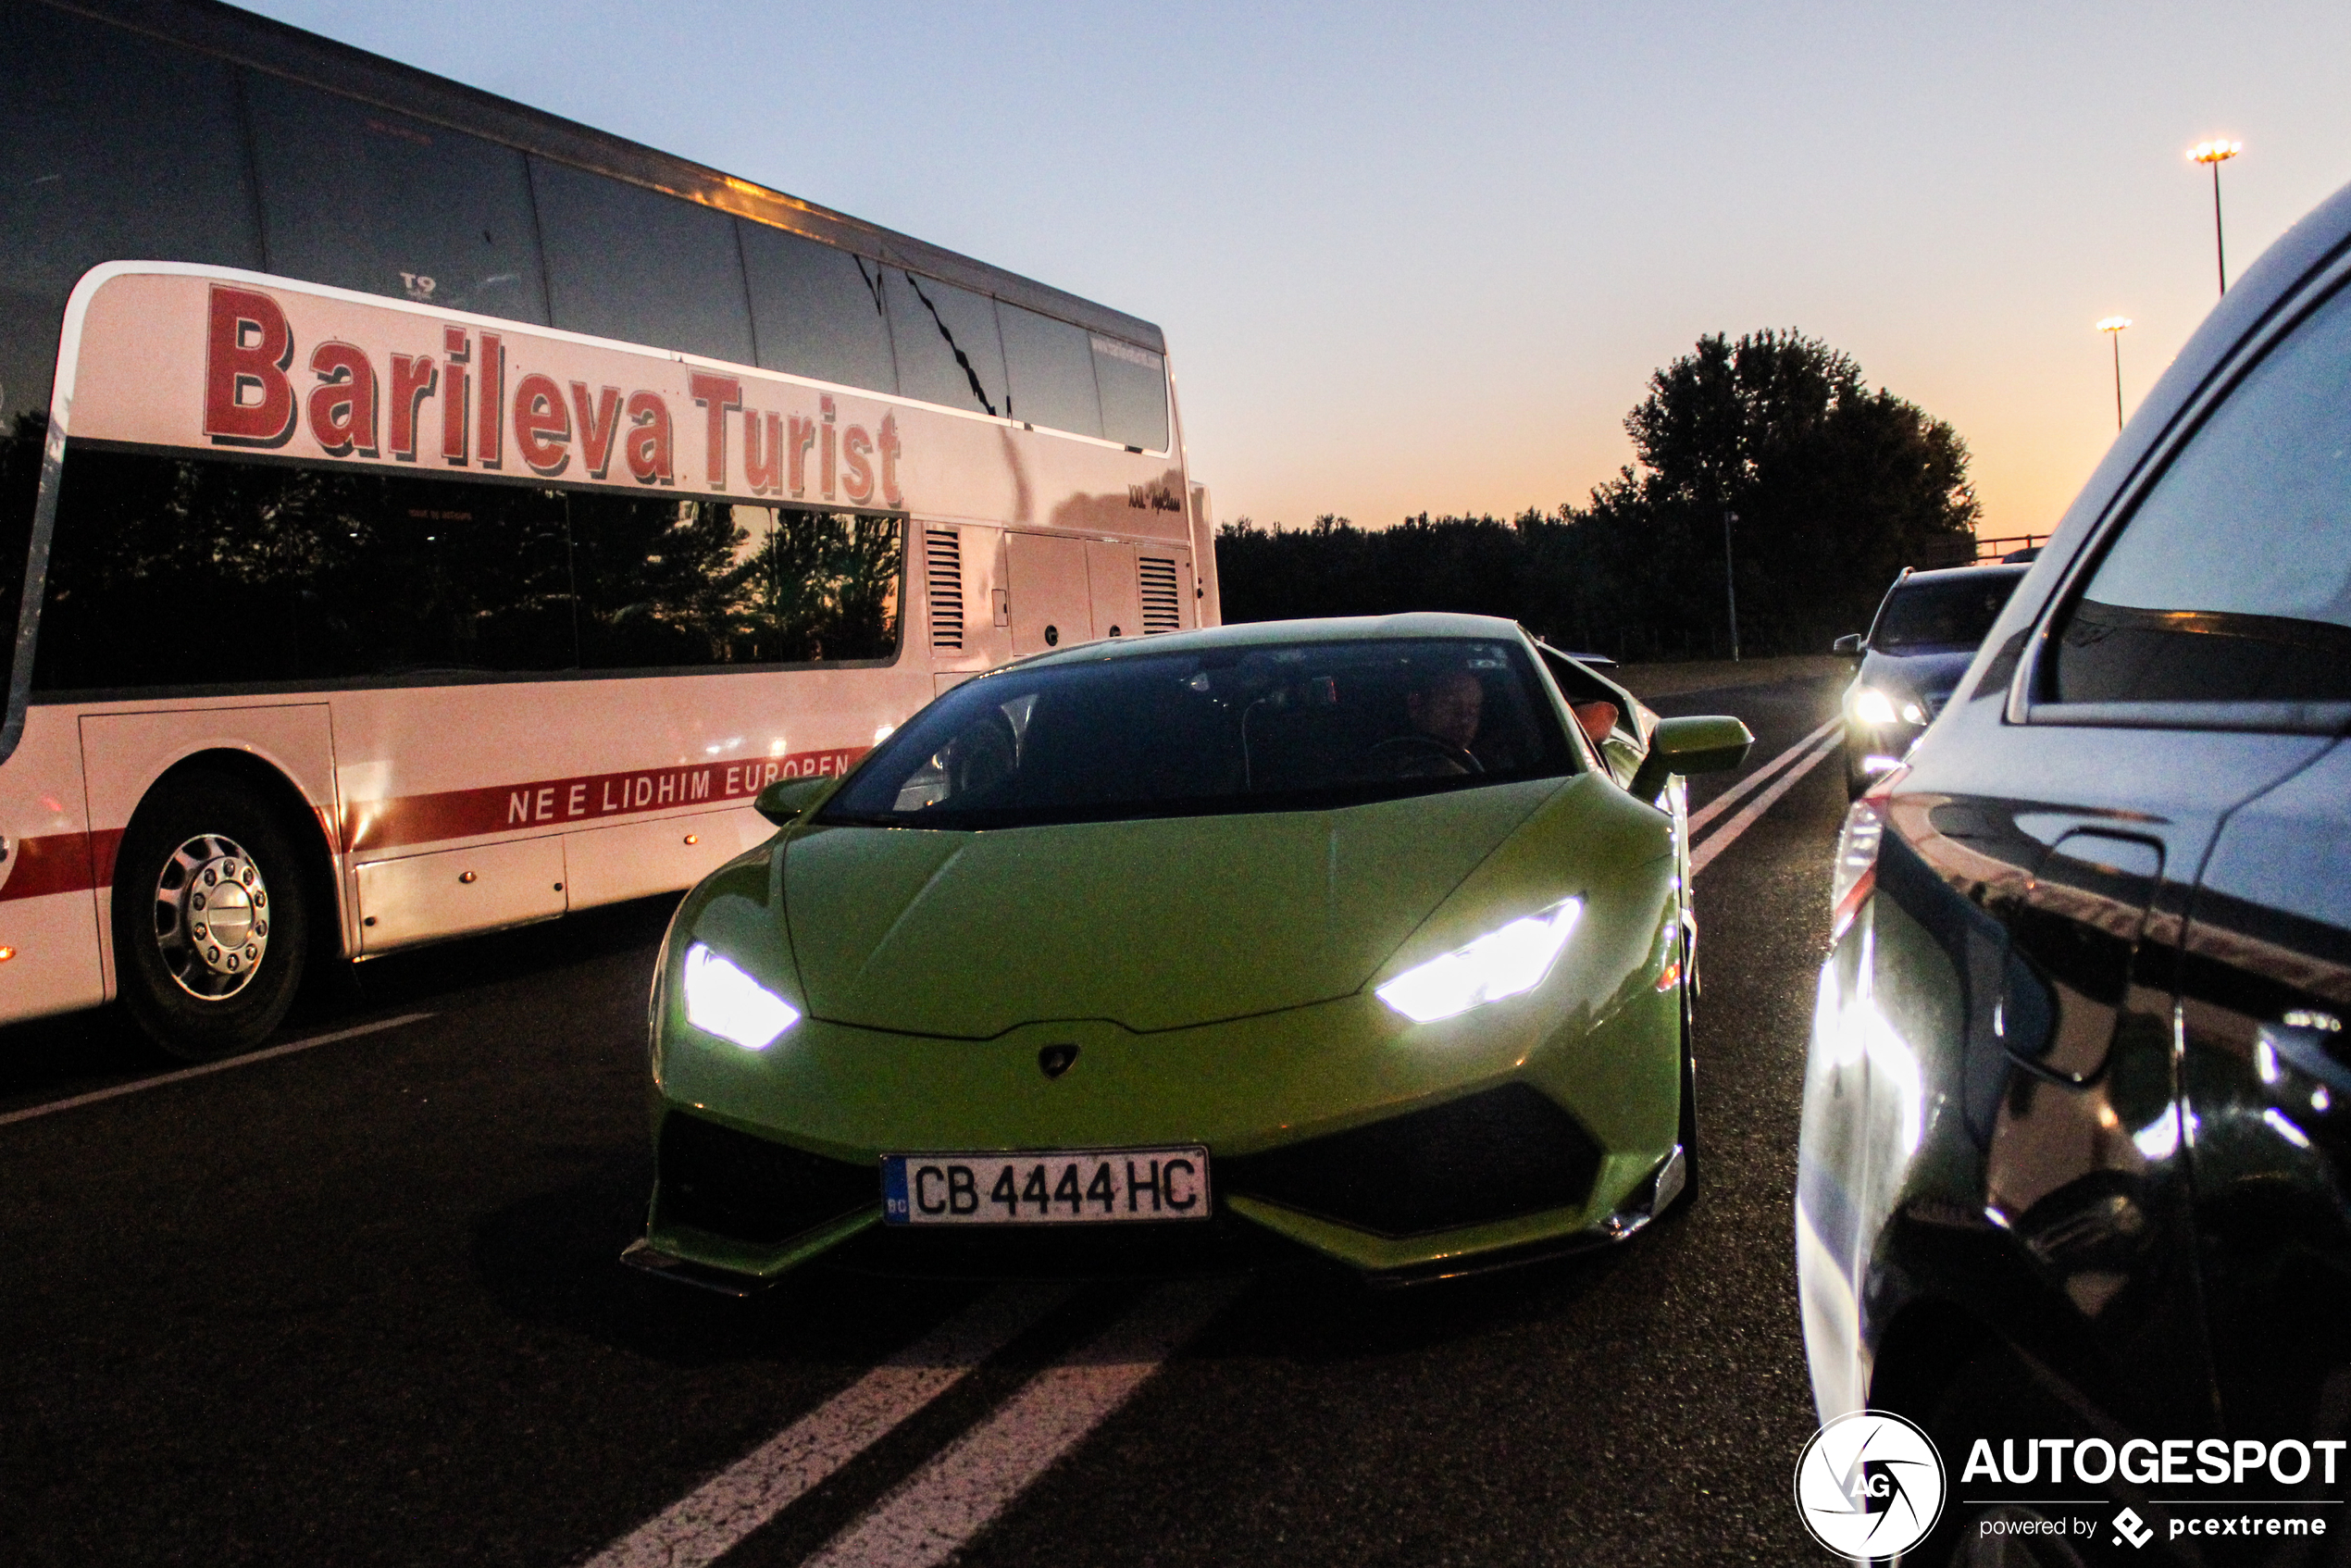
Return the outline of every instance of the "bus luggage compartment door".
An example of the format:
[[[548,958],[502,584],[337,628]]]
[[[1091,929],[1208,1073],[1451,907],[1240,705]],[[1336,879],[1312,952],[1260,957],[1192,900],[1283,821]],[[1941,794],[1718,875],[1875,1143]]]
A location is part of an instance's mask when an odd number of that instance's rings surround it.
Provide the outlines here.
[[[1142,611],[1138,592],[1137,551],[1132,544],[1101,541],[1088,541],[1086,547],[1093,624],[1096,637],[1133,637],[1142,634]]]
[[[1087,540],[1014,532],[1006,534],[1008,604],[1014,655],[1021,656],[1093,640]]]
[[[567,898],[572,907],[580,908],[678,890],[690,886],[725,861],[774,835],[775,828],[748,810],[740,809],[668,817],[578,831],[566,835]]]
[[[509,927],[563,915],[567,907],[565,847],[561,835],[360,864],[355,869],[361,920],[361,952],[371,954],[417,941]]]

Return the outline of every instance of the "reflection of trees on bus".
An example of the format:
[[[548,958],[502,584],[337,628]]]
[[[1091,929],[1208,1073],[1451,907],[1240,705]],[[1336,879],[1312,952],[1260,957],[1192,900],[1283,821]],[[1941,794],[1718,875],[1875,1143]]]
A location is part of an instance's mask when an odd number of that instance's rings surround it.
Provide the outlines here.
[[[569,496],[566,537],[570,550],[565,591],[576,612],[584,667],[631,667],[746,662],[737,651],[734,624],[743,572],[734,558],[746,530],[736,526],[736,517],[751,511],[724,504],[579,492]]]
[[[649,502],[623,494],[573,492],[567,499],[584,666],[631,667],[689,664],[767,664],[889,657],[895,649],[902,528],[893,518],[704,502]]]
[[[480,481],[417,478],[379,469],[318,469],[75,448],[65,468],[34,675],[41,690],[89,690],[449,674],[624,669],[887,658],[896,652],[902,525],[896,519]]]
[[[774,514],[776,524],[764,547],[752,558],[745,602],[754,607],[748,620],[754,628],[750,659],[789,661],[873,657],[895,646],[902,531],[893,523],[880,526],[826,514],[789,509]]]

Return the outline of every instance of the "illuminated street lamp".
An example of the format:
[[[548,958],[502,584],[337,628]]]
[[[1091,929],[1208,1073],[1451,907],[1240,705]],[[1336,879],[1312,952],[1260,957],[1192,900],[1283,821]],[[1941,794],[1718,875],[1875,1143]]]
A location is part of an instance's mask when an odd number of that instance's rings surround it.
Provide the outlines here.
[[[2121,332],[2133,324],[2130,318],[2120,316],[2111,316],[2096,322],[2096,329],[2108,335],[2113,344],[2114,357],[2114,375],[2118,431],[2123,428],[2123,407],[2119,358],[2119,341]]]
[[[2220,292],[2225,295],[2226,284],[2224,246],[2222,238],[2220,180],[2220,165],[2242,152],[2242,143],[2222,139],[2201,142],[2189,150],[2187,156],[2194,161],[2210,166],[2212,174],[2216,241],[2216,259],[2218,264]]]

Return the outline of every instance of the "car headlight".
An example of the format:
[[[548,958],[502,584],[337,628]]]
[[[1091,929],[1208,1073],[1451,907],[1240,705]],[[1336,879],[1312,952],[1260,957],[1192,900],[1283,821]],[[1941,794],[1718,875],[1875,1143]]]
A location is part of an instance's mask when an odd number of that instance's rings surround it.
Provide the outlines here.
[[[802,1017],[800,1011],[767,989],[737,964],[697,941],[688,949],[683,964],[682,986],[687,1019],[696,1027],[753,1051],[764,1050]]]
[[[1914,700],[1897,701],[1891,694],[1874,688],[1863,688],[1857,693],[1853,704],[1855,716],[1864,723],[1874,725],[1890,725],[1898,721],[1914,725],[1923,723],[1925,716],[1922,706]]]
[[[1582,900],[1571,897],[1535,915],[1518,918],[1459,949],[1406,970],[1375,990],[1377,997],[1396,1012],[1415,1022],[1428,1022],[1451,1016],[1500,999],[1531,990],[1544,979],[1562,949],[1579,915]]]

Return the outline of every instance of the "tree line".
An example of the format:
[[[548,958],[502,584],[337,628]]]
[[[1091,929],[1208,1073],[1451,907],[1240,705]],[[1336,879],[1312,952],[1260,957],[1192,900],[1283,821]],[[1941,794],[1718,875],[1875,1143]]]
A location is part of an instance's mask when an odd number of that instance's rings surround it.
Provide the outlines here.
[[[1885,389],[1870,390],[1853,358],[1797,331],[1762,330],[1735,340],[1714,334],[1650,377],[1644,398],[1624,419],[1637,461],[1592,491],[1586,504],[1528,509],[1512,517],[1421,515],[1378,529],[1327,514],[1303,529],[1257,528],[1245,518],[1219,529],[1215,549],[1226,621],[1443,610],[1507,616],[1557,645],[1628,659],[1727,655],[1725,533],[1735,575],[1741,652],[1751,654],[1823,652],[1832,638],[1862,628],[1900,568],[1971,560],[1978,504],[1967,479],[1968,450],[1950,426]]]

